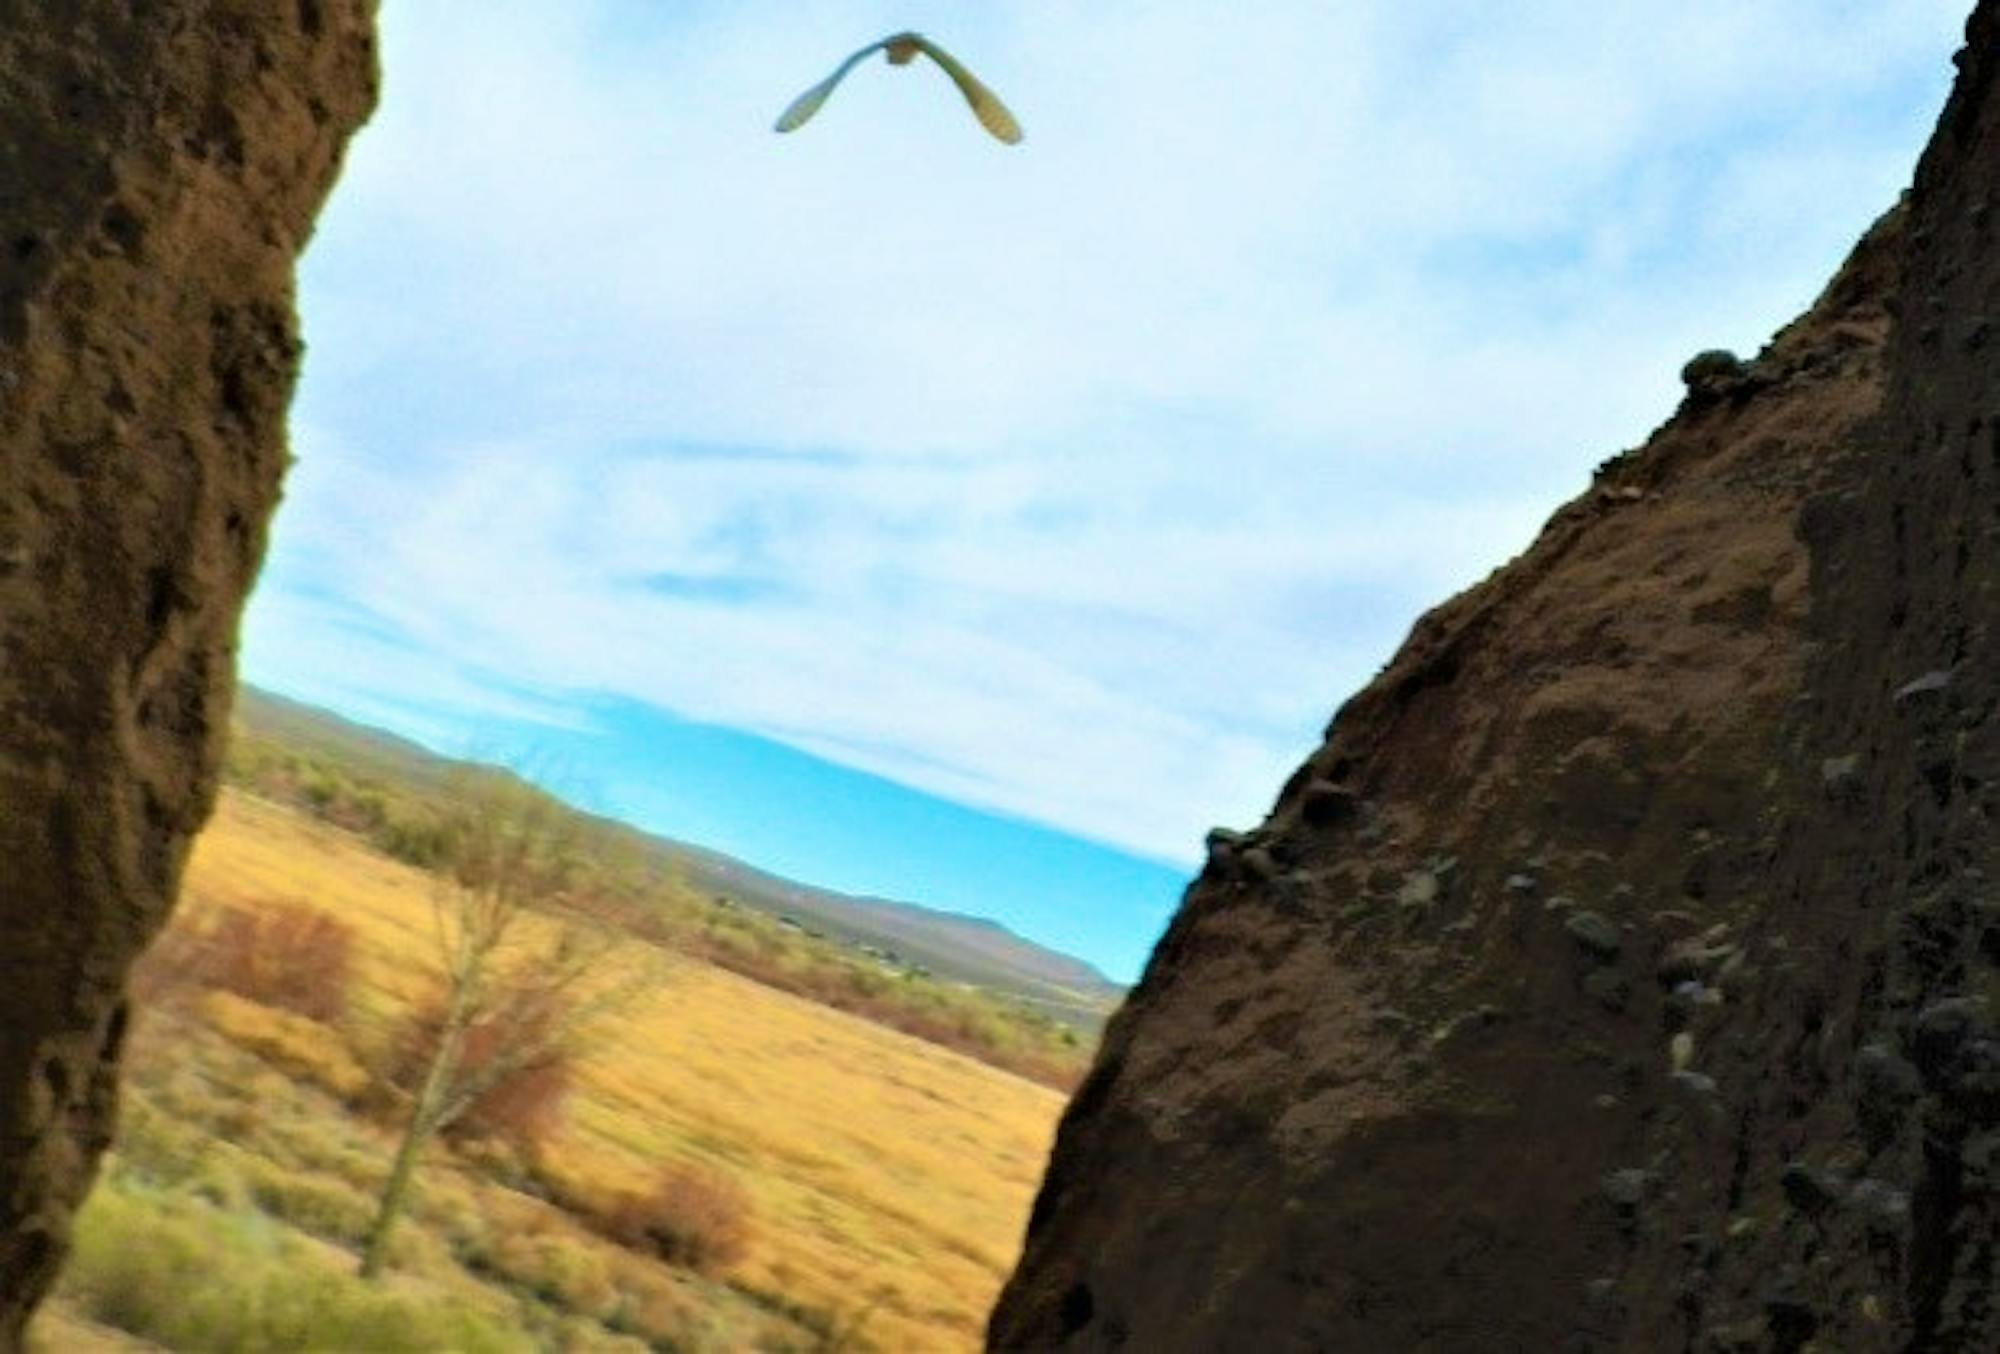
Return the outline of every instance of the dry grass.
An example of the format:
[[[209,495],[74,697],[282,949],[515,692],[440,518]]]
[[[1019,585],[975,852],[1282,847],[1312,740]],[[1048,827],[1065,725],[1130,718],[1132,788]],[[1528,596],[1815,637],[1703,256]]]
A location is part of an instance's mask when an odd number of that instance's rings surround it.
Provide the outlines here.
[[[226,989],[209,992],[200,1002],[200,1013],[210,1027],[297,1079],[316,1084],[344,1101],[351,1101],[368,1089],[370,1078],[336,1030],[306,1017],[249,1001]]]
[[[862,1341],[893,1349],[971,1348],[979,1343],[986,1311],[1011,1265],[1061,1106],[1058,1094],[955,1053],[702,964],[683,962],[658,987],[611,1019],[580,1061],[565,1123],[553,1136],[546,1169],[552,1185],[570,1197],[605,1199],[647,1194],[668,1169],[721,1170],[742,1184],[755,1236],[731,1272],[734,1285],[823,1329],[846,1328],[866,1308]],[[355,933],[350,1028],[361,1047],[385,1048],[398,1022],[434,990],[428,877],[363,849],[353,838],[274,805],[229,793],[190,865],[188,923],[227,906],[255,910],[274,898],[304,898],[337,915]],[[493,1267],[529,1264],[536,1243],[503,1226],[511,1257],[486,1247]],[[639,1302],[686,1302],[686,1292],[637,1297],[634,1283],[613,1321],[631,1319]],[[591,1275],[573,1278],[583,1296],[600,1293]]]
[[[280,1072],[266,1052],[216,1028],[211,1009],[266,1011],[224,993],[142,1013],[131,1046],[119,1139],[83,1223],[99,1241],[82,1249],[64,1277],[63,1294],[71,1314],[114,1323],[185,1350],[475,1348],[483,1341],[461,1334],[396,1336],[412,1316],[464,1318],[494,1333],[506,1347],[640,1354],[645,1350],[808,1349],[820,1342],[815,1324],[680,1268],[645,1259],[593,1233],[582,1221],[492,1178],[483,1166],[446,1150],[430,1154],[411,1216],[392,1243],[392,1273],[380,1286],[356,1277],[358,1244],[367,1230],[395,1142],[394,1136],[352,1113],[311,1078]],[[184,1265],[191,1236],[210,1263]],[[379,1324],[363,1339],[355,1322]]]

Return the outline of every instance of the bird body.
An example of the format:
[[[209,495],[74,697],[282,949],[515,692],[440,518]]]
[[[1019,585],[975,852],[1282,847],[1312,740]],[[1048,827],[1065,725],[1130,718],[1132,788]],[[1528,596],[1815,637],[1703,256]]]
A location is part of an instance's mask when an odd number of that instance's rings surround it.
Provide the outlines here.
[[[871,54],[881,50],[889,64],[903,66],[911,64],[919,54],[930,57],[953,81],[984,128],[998,140],[1011,145],[1023,139],[1019,124],[999,98],[948,52],[916,32],[903,32],[886,37],[853,53],[824,80],[801,94],[782,114],[773,129],[783,134],[798,129],[814,116],[846,75]]]

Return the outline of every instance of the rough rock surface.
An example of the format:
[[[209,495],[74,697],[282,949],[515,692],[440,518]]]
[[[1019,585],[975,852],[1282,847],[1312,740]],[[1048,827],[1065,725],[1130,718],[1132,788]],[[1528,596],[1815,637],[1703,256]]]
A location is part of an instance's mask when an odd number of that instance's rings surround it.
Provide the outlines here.
[[[1955,91],[1906,201],[1867,236],[1820,301],[1751,363],[1691,363],[1688,399],[1645,447],[1612,460],[1518,561],[1423,619],[1389,669],[1345,708],[1258,831],[1222,835],[1067,1114],[1020,1262],[990,1326],[995,1347],[1274,1350],[1992,1350],[2000,1342],[2000,466],[2000,0],[1974,13]]]
[[[0,1350],[12,1348],[64,1255],[70,1220],[112,1129],[126,967],[167,916],[189,842],[211,808],[233,680],[236,627],[286,465],[284,418],[301,349],[292,304],[292,267],[352,132],[372,107],[377,85],[371,0],[0,0],[0,688]]]

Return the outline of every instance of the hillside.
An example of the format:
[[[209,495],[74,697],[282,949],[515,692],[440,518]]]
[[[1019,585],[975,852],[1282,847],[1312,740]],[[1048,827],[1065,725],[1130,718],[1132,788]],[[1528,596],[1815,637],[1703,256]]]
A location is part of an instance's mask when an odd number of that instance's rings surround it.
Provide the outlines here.
[[[259,568],[289,455],[285,421],[302,354],[293,269],[355,132],[380,92],[373,0],[270,6],[230,0],[67,0],[59,7],[0,0],[0,145],[5,145],[7,247],[0,261],[0,656],[0,933],[8,975],[0,996],[0,1352],[18,1349],[24,1324],[64,1264],[72,1215],[89,1189],[116,1115],[127,971],[172,912],[185,859],[216,795],[243,606]]]
[[[2000,2],[1985,0],[1973,15],[1955,89],[1906,199],[1870,231],[1814,306],[1749,362],[1712,352],[1687,363],[1685,401],[1644,446],[1611,459],[1518,560],[1422,619],[1388,669],[1348,703],[1254,833],[1215,835],[1207,863],[1066,1115],[1023,1256],[990,1326],[996,1347],[1421,1350],[1967,1351],[2000,1349],[1993,1169],[2000,1138],[2000,836],[2000,625],[2000,373],[1989,340],[2000,275]]]
[[[1023,1003],[1093,1038],[1125,991],[1084,962],[1026,941],[997,923],[902,902],[854,897],[775,876],[719,852],[650,834],[622,823],[581,813],[595,833],[629,853],[639,868],[684,879],[696,891],[747,907],[901,966],[918,968],[943,980],[965,983]],[[386,793],[422,799],[444,793],[452,777],[467,768],[399,737],[246,685],[240,693],[235,716],[241,735],[313,759]]]

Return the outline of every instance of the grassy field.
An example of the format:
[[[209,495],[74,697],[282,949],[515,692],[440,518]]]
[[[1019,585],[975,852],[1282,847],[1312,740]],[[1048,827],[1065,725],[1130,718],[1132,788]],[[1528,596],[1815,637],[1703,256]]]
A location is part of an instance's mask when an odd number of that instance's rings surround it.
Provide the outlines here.
[[[1067,1092],[1077,1084],[1119,992],[1075,960],[1036,947],[991,924],[902,904],[844,897],[770,877],[727,857],[647,836],[629,826],[589,815],[523,783],[502,768],[447,761],[374,730],[246,690],[233,731],[225,778],[232,787],[354,834],[387,858],[429,869],[448,853],[454,811],[476,786],[514,785],[547,810],[573,855],[572,905],[637,936],[811,1001],[860,1015]]]
[[[1011,1264],[1062,1102],[1058,1093],[964,1056],[681,956],[648,955],[659,976],[638,999],[593,1031],[563,1123],[544,1153],[534,1187],[563,1199],[642,1189],[664,1166],[693,1165],[733,1177],[750,1200],[750,1241],[725,1273],[700,1276],[621,1249],[523,1188],[519,1174],[437,1148],[387,1290],[370,1290],[348,1277],[370,1194],[394,1145],[386,1129],[348,1111],[336,1090],[355,1064],[370,1065],[393,1020],[430,990],[430,876],[367,850],[357,838],[288,808],[230,792],[195,853],[178,927],[195,927],[222,909],[304,904],[339,916],[355,931],[357,979],[351,1014],[303,1060],[263,1028],[283,1023],[237,1000],[212,996],[150,1015],[133,1046],[127,1116],[104,1186],[88,1211],[64,1310],[187,1348],[283,1347],[282,1334],[208,1339],[175,1333],[167,1316],[126,1313],[149,1283],[163,1287],[183,1309],[200,1303],[187,1285],[218,1285],[215,1303],[243,1305],[246,1284],[273,1319],[361,1322],[370,1344],[396,1345],[400,1321],[458,1322],[452,1343],[491,1348],[968,1348],[978,1343],[986,1310]],[[136,1249],[161,1257],[201,1245],[240,1262],[194,1265],[189,1273],[129,1274],[118,1269]],[[402,1348],[442,1338],[419,1322]],[[385,1299],[407,1300],[411,1312],[376,1310]]]

